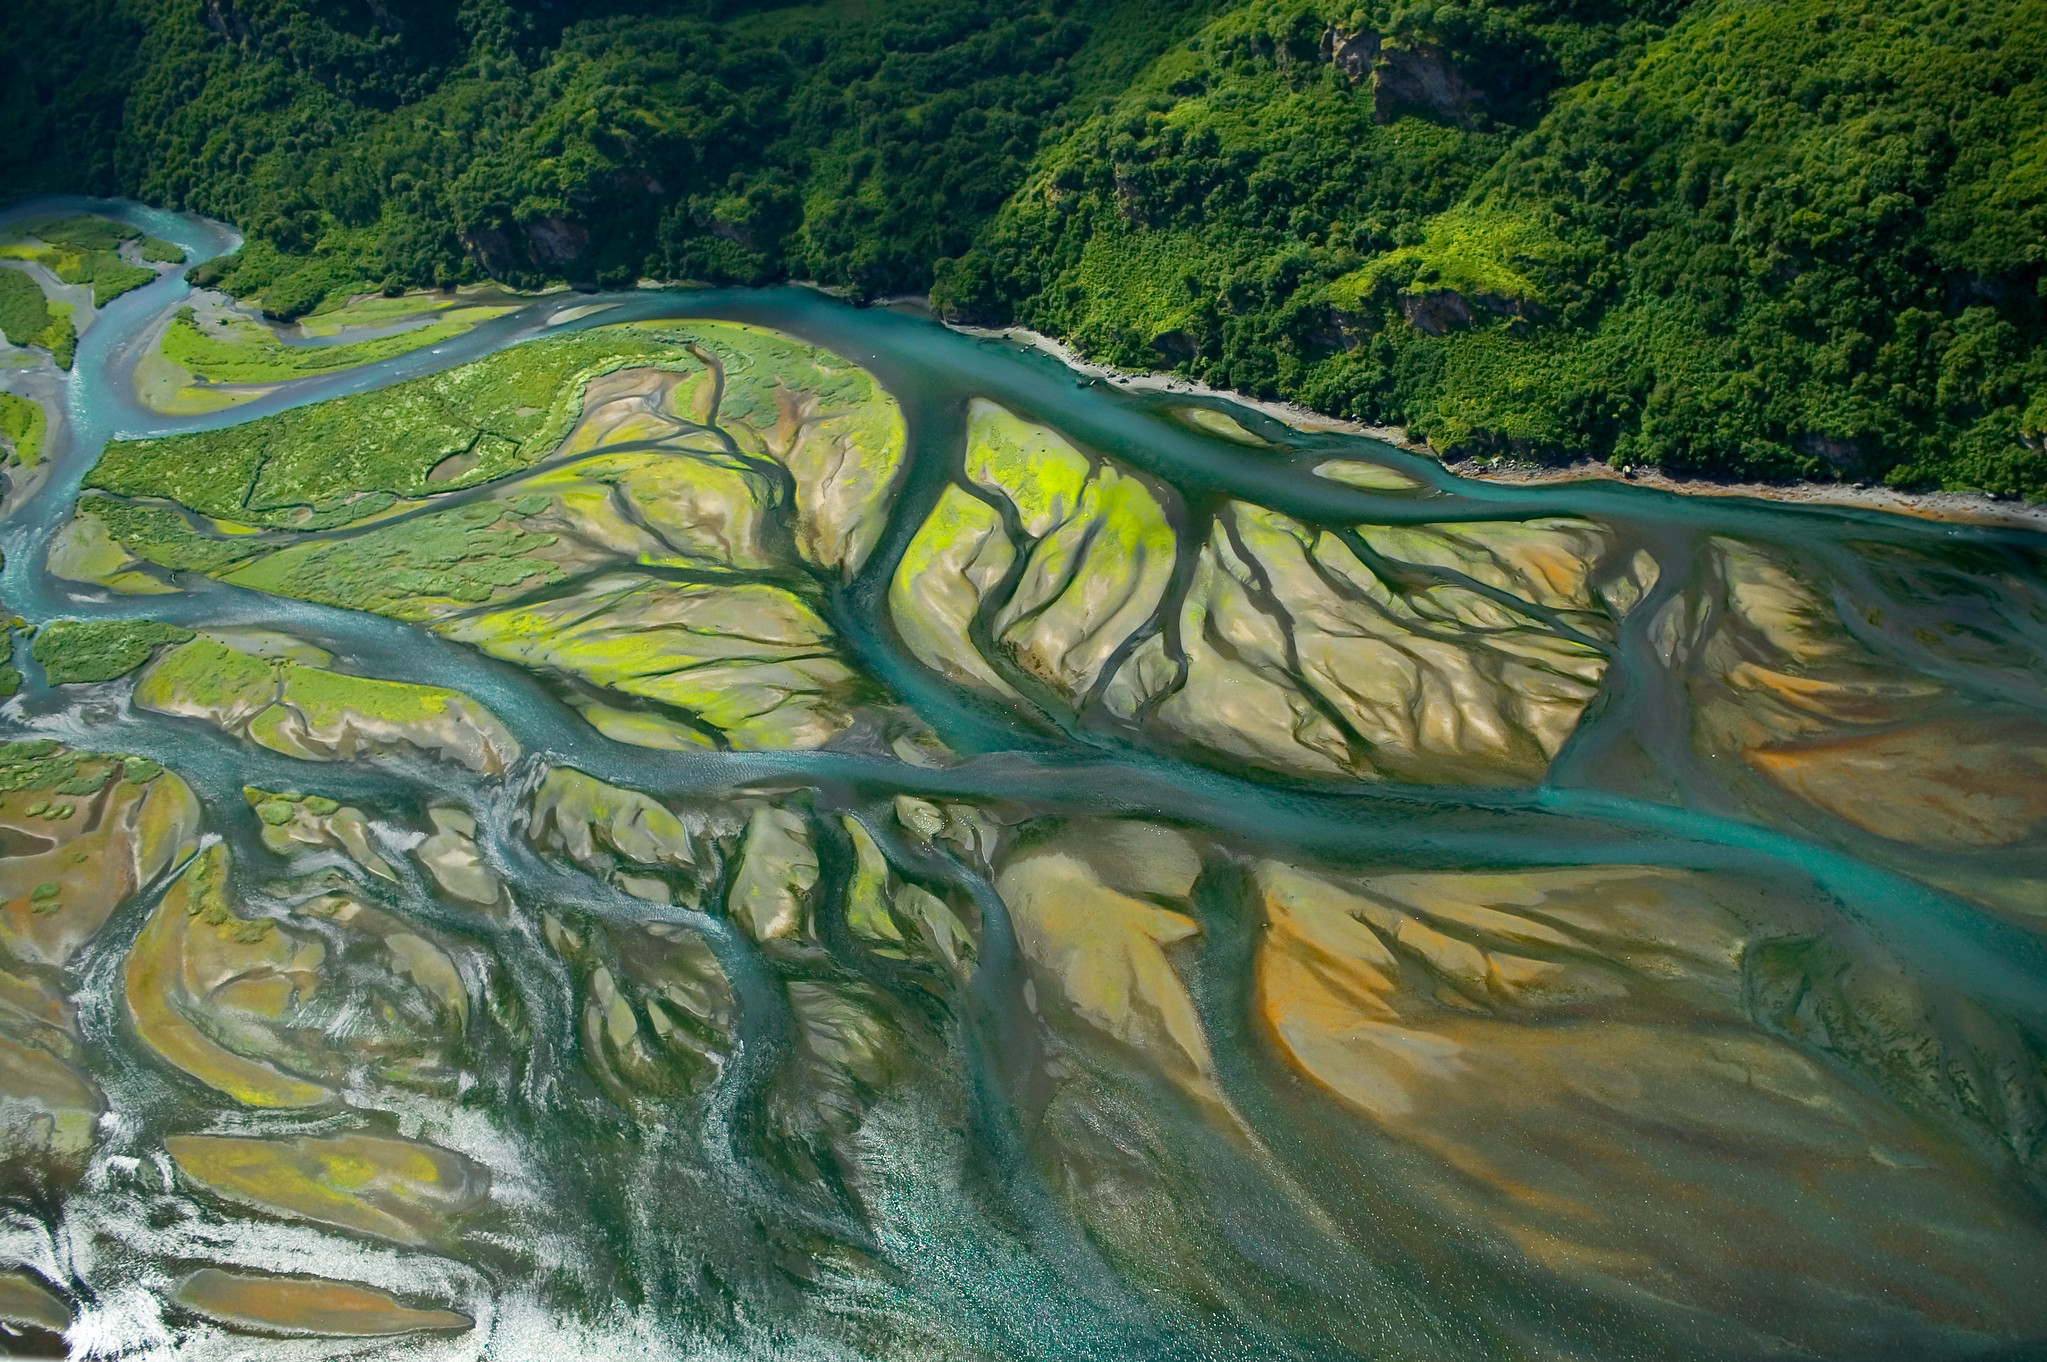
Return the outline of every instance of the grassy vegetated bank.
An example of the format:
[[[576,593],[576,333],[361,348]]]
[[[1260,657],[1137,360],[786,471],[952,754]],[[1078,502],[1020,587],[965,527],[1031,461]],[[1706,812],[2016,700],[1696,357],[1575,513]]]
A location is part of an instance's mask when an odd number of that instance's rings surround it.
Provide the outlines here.
[[[1633,461],[1709,475],[1853,477],[2047,495],[2043,298],[2047,0],[1787,0],[1527,0],[1448,6],[1350,0],[1218,0],[1187,6],[903,1],[793,9],[738,2],[696,16],[442,0],[387,18],[286,0],[225,14],[102,0],[8,12],[0,36],[44,73],[1,96],[20,125],[46,131],[0,149],[0,169],[22,187],[120,189],[233,218],[250,243],[205,276],[287,318],[343,292],[480,279],[621,283],[638,275],[754,283],[796,274],[875,294],[927,288],[953,317],[1033,324],[1121,365],[1158,367],[1372,421],[1406,424],[1445,451]]]
[[[434,309],[413,301],[415,317],[441,312],[436,319],[396,334],[323,345],[289,345],[255,322],[235,322],[211,330],[200,325],[192,308],[182,308],[165,332],[160,348],[164,358],[191,374],[212,383],[235,384],[280,382],[388,359],[462,335],[479,322],[503,314],[505,308],[485,307]]]
[[[77,684],[112,680],[135,670],[166,644],[183,643],[195,637],[190,629],[150,620],[59,620],[49,622],[36,632],[31,651],[50,684]]]
[[[288,700],[311,715],[346,709],[394,723],[414,722],[438,716],[455,693],[437,688],[347,675],[285,659],[256,656],[180,630],[182,637],[159,640],[181,643],[150,673],[149,684],[157,698],[172,697],[197,705],[232,712],[238,709],[260,709],[265,703]],[[128,671],[147,657],[129,663]]]
[[[201,719],[265,748],[301,759],[323,761],[409,750],[454,760],[476,771],[499,774],[520,756],[518,743],[495,716],[462,693],[438,687],[345,674],[274,652],[247,652],[211,637],[189,636],[153,661],[138,677],[132,699],[138,709]],[[283,635],[269,636],[295,654],[307,648]]]
[[[33,468],[40,462],[43,445],[47,435],[48,423],[46,414],[38,402],[10,393],[0,393],[0,454],[26,468]]]
[[[187,258],[181,248],[120,223],[88,214],[68,217],[36,219],[0,228],[0,260],[29,261],[48,269],[60,282],[91,286],[94,308],[157,278],[156,269],[129,263],[119,251],[130,244],[144,262],[179,264]],[[47,299],[33,277],[20,269],[0,268],[0,331],[13,346],[37,346],[49,351],[58,368],[69,371],[75,356],[77,336],[71,304]]]
[[[0,230],[0,258],[32,260],[46,267],[64,283],[91,285],[94,307],[102,307],[119,295],[156,279],[156,270],[127,262],[118,251],[123,244],[133,242],[144,260],[180,264],[186,259],[180,248],[120,223],[87,214],[69,217],[35,220]]]
[[[455,490],[521,469],[559,442],[576,413],[577,375],[592,376],[628,362],[688,361],[687,350],[651,329],[610,328],[523,344],[473,365],[219,430],[153,440],[112,443],[84,485],[129,497],[161,498],[234,525],[308,531],[363,521],[392,507],[399,499]],[[175,512],[142,505],[122,509],[151,540],[161,533],[175,543],[191,530]]]
[[[856,724],[905,737],[913,726],[845,658],[823,611],[831,583],[855,572],[881,536],[905,451],[906,425],[896,400],[852,362],[782,334],[729,322],[630,324],[531,341],[448,373],[272,416],[226,431],[109,446],[49,558],[55,574],[125,592],[175,590],[162,573],[200,572],[252,591],[407,620],[547,674],[600,731],[660,748],[818,746]],[[146,678],[137,703],[182,704]]]
[[[20,270],[0,268],[0,331],[10,344],[24,347],[39,346],[49,351],[60,369],[69,370],[75,356],[76,334],[69,304],[49,301],[33,278]]]

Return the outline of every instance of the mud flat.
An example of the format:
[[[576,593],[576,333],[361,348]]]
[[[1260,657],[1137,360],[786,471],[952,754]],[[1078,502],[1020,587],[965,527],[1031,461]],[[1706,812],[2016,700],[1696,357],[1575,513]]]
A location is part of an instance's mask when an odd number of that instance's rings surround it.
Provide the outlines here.
[[[7,1155],[0,1330],[189,1354],[995,1357],[1982,1358],[2046,1335],[2047,701],[2041,537],[2023,524],[1614,487],[1581,471],[1523,484],[1451,476],[1410,452],[1191,391],[1129,392],[887,310],[848,308],[807,291],[643,291],[514,314],[399,354],[455,310],[372,300],[249,345],[231,318],[189,323],[210,346],[351,362],[209,419],[145,415],[104,384],[111,336],[84,345],[46,476],[11,505],[1,586],[15,689],[0,717],[0,1118]],[[110,315],[142,336],[177,322],[143,287]]]

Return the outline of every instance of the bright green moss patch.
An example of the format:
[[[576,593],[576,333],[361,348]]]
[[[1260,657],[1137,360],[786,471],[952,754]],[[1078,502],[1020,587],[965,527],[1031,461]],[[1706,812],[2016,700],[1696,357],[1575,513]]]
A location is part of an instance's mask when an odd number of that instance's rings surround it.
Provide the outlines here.
[[[1041,535],[1074,514],[1092,470],[1090,461],[1053,429],[1026,421],[991,401],[976,398],[971,404],[965,470],[976,483],[1003,490],[1016,505],[1028,534]]]
[[[525,344],[447,372],[273,416],[228,429],[148,441],[110,443],[86,485],[133,496],[162,496],[213,516],[279,528],[313,528],[306,516],[343,509],[350,497],[369,491],[412,497],[484,482],[525,466],[559,441],[573,415],[583,379],[630,362],[695,364],[680,341],[650,328],[611,328]],[[446,458],[463,453],[475,456],[475,465],[459,477],[430,485],[427,475]]]
[[[1566,249],[1556,237],[1532,222],[1504,212],[1460,206],[1428,221],[1423,230],[1421,243],[1383,254],[1330,286],[1331,300],[1342,308],[1355,309],[1382,287],[1413,294],[1446,289],[1471,298],[1487,296],[1517,303],[1547,304],[1551,299],[1540,275],[1562,262]]]
[[[277,698],[278,676],[272,662],[203,638],[193,638],[160,659],[136,686],[136,703],[144,707],[183,713],[194,707],[225,712],[257,710]]]
[[[355,676],[285,662],[281,668],[285,684],[282,700],[302,714],[309,725],[318,728],[353,712],[400,726],[438,719],[446,713],[451,702],[461,698],[457,692],[434,687]]]
[[[283,657],[260,657],[201,635],[172,650],[145,671],[134,690],[134,703],[140,709],[202,718],[272,750],[301,759],[332,761],[399,743],[434,752],[480,771],[500,771],[519,756],[518,744],[495,717],[459,692],[439,687],[346,675]],[[277,799],[296,803],[298,795],[278,795]]]
[[[292,821],[295,812],[290,802],[251,789],[245,792],[259,818],[268,826],[281,826]]]
[[[43,329],[33,339],[33,343],[50,351],[54,362],[59,369],[66,371],[71,369],[75,355],[77,337],[71,304],[52,300],[48,305],[50,319]]]
[[[25,467],[33,468],[39,462],[47,430],[47,419],[40,405],[32,400],[9,393],[0,393],[0,438],[12,452],[14,459]]]
[[[185,251],[174,243],[152,236],[144,236],[140,249],[144,260],[152,263],[183,264],[188,259]]]
[[[769,493],[722,456],[704,457],[717,437],[697,424],[710,422],[742,450],[779,461],[791,472],[797,549],[819,566],[848,562],[879,525],[878,508],[904,444],[900,409],[864,369],[775,332],[731,324],[694,323],[673,329],[631,328],[518,349],[453,374],[452,396],[505,404],[523,394],[532,400],[510,414],[527,438],[481,459],[471,450],[452,479],[431,447],[411,467],[443,475],[429,494],[548,453],[559,466],[497,487],[494,498],[455,505],[395,505],[392,491],[356,491],[273,515],[234,511],[203,459],[174,464],[169,453],[197,441],[117,447],[92,481],[177,495],[229,513],[213,524],[174,505],[89,493],[78,506],[121,552],[173,569],[200,571],[266,594],[423,622],[538,591],[591,566],[587,547],[641,534],[667,535],[677,554],[668,564],[762,565],[755,526]],[[596,461],[571,457],[617,439],[632,444],[656,437],[687,442],[689,459],[642,451]],[[595,392],[596,406],[571,443],[563,442],[595,378],[625,366],[633,372]],[[250,424],[249,431],[316,429],[326,407],[288,414],[298,427],[273,419]],[[1061,443],[1073,465],[1063,501],[1070,504],[1088,473],[1087,460]],[[479,389],[478,376],[533,384],[524,394]],[[412,400],[446,414],[451,390],[427,389]],[[990,406],[991,415],[1016,427],[1010,443],[1046,435]],[[327,405],[358,410],[351,420],[366,422],[374,409],[355,398]],[[250,522],[286,525],[294,533],[245,533]],[[659,410],[644,405],[649,382],[660,389]],[[250,474],[262,486],[275,460]],[[308,473],[332,474],[332,458]]]
[[[192,308],[182,309],[166,332],[160,347],[165,358],[194,375],[214,383],[262,383],[284,381],[387,359],[461,335],[478,322],[500,314],[504,309],[485,308],[459,309],[443,319],[399,334],[355,342],[327,345],[293,346],[284,344],[270,330],[251,322],[231,323],[225,335],[210,332],[198,325]]]
[[[113,620],[103,621],[55,620],[41,627],[33,641],[32,652],[51,684],[74,684],[106,681],[124,675],[144,663],[160,647],[169,643],[182,643],[194,637],[191,631],[177,626],[148,620]]]

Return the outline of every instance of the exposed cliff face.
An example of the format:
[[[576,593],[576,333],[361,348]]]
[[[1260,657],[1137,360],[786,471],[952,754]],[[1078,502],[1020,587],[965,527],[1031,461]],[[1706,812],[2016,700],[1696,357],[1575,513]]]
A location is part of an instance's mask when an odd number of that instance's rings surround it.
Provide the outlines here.
[[[537,270],[545,274],[579,277],[579,266],[590,244],[590,231],[584,223],[558,215],[546,215],[512,228],[472,227],[461,234],[462,243],[472,261],[485,274],[495,279]]]
[[[1455,122],[1466,122],[1475,107],[1489,102],[1485,93],[1467,81],[1440,47],[1417,41],[1388,42],[1373,31],[1350,32],[1333,25],[1324,34],[1320,48],[1324,59],[1333,63],[1354,84],[1371,83],[1374,121],[1387,124],[1407,112],[1418,112]]]
[[[1419,292],[1401,292],[1395,296],[1402,316],[1409,325],[1425,335],[1439,337],[1472,325],[1475,308],[1495,316],[1522,319],[1539,314],[1539,309],[1525,301],[1482,292],[1464,293],[1450,289],[1429,289]],[[1347,325],[1339,316],[1338,326]]]

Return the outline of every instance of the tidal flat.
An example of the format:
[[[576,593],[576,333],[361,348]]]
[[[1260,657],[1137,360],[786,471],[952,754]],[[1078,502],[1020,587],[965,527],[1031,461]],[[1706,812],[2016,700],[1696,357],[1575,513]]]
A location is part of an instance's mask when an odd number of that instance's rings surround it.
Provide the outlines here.
[[[384,301],[333,314],[331,357],[298,366],[272,339],[206,332],[175,262],[156,249],[149,277],[98,308],[69,369],[0,371],[11,461],[0,523],[10,698],[0,707],[0,1329],[7,1344],[98,1357],[1963,1359],[2030,1357],[2047,1340],[2047,536],[1849,508],[1689,497],[1598,479],[1520,486],[1461,478],[1426,456],[1218,400],[1083,384],[1057,361],[803,289]],[[228,247],[220,225],[117,203],[30,206],[79,240],[162,244],[201,262]],[[168,414],[139,400],[136,374],[168,353],[262,366],[263,388],[229,409]]]

